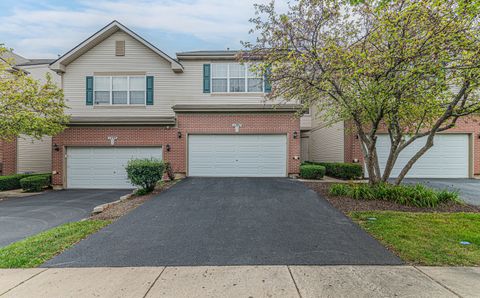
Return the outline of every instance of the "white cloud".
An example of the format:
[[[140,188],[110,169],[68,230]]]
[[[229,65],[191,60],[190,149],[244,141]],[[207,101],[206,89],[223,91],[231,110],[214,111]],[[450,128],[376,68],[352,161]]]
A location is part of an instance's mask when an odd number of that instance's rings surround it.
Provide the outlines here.
[[[238,41],[248,37],[248,30],[252,27],[247,20],[254,15],[253,3],[264,2],[268,0],[239,0],[235,1],[213,0],[176,1],[172,0],[155,1],[151,0],[130,1],[124,0],[117,1],[109,0],[86,0],[80,2],[78,6],[73,8],[63,7],[52,7],[40,9],[24,7],[15,9],[9,14],[5,16],[0,16],[0,36],[7,36],[5,43],[27,57],[55,56],[65,52],[96,31],[111,21],[115,19],[142,35],[142,30],[155,30],[160,35],[164,33],[189,35],[207,43],[228,44],[235,44],[239,46]]]

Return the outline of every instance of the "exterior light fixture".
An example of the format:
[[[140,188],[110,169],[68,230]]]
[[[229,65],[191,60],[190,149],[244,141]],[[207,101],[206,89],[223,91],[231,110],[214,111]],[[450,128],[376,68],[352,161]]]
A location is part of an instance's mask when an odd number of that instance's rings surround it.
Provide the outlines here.
[[[296,139],[298,138],[298,133],[299,132],[295,131],[293,133],[293,138]]]
[[[180,130],[179,132],[178,130],[177,135],[179,139],[182,138],[182,134]]]
[[[59,145],[55,143],[53,146],[53,148],[55,151],[59,151],[60,150]]]
[[[166,146],[167,153],[168,152],[172,151],[171,150],[171,147],[168,143]]]

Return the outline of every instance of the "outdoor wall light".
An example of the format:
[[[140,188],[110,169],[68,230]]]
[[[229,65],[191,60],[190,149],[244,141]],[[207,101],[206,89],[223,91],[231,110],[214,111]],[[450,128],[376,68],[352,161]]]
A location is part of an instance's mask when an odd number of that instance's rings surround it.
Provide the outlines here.
[[[298,138],[298,133],[299,132],[295,131],[293,133],[293,138],[296,139]]]
[[[167,143],[166,148],[167,152],[170,152],[171,148],[172,147],[168,144]]]
[[[180,130],[179,132],[178,130],[177,135],[179,139],[182,138],[182,134]]]
[[[53,148],[55,151],[59,151],[60,150],[59,145],[55,143],[53,146]]]

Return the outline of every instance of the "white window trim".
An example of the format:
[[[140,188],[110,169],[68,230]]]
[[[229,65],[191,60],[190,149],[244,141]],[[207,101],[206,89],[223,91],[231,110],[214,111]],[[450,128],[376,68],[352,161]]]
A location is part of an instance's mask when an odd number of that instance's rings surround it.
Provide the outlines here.
[[[211,63],[211,65],[218,64],[216,65],[222,64],[227,65],[227,76],[225,77],[213,77],[213,67],[211,67],[210,83],[211,89],[211,93],[222,94],[222,93],[241,94],[246,94],[265,93],[264,86],[265,85],[264,81],[264,77],[252,77],[248,76],[248,71],[250,66],[251,65],[247,63],[243,64],[245,67],[245,76],[243,77],[244,81],[245,87],[243,92],[238,92],[230,91],[230,78],[235,79],[235,78],[240,79],[242,78],[238,77],[230,77],[230,65],[237,64],[242,64],[240,63]],[[224,79],[226,78],[227,80],[227,91],[214,91],[213,88],[213,79]],[[249,78],[253,79],[253,78],[262,80],[261,87],[262,91],[248,91],[248,80]]]
[[[146,75],[130,75],[104,76],[101,75],[99,76],[94,76],[93,100],[94,106],[146,106],[146,100],[147,102],[146,94],[147,90],[146,85]],[[127,79],[127,104],[113,104],[113,78],[115,77],[126,77]],[[144,78],[145,87],[143,91],[144,91],[144,103],[142,104],[131,104],[130,101],[130,91],[141,91],[139,90],[130,90],[130,78],[133,77],[140,77]],[[98,77],[98,78],[102,77],[111,79],[110,80],[109,87],[109,94],[110,92],[109,100],[109,104],[97,104],[96,101],[96,78]],[[105,90],[100,90],[103,91],[107,91]]]

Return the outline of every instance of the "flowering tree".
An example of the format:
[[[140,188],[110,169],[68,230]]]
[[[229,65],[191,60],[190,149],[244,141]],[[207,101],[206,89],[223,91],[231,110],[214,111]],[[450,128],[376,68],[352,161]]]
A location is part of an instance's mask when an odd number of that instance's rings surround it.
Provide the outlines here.
[[[361,143],[370,183],[387,181],[399,155],[404,149],[420,138],[425,138],[425,143],[404,166],[396,180],[398,185],[417,160],[433,146],[435,134],[454,127],[459,118],[467,116],[480,110],[479,89],[480,65],[479,6],[476,1],[430,0],[358,0],[354,1],[328,0],[300,0],[290,4],[287,13],[277,13],[274,1],[264,5],[256,5],[256,17],[250,19],[254,26],[251,32],[257,35],[255,42],[244,42],[245,49],[242,59],[261,59],[257,70],[267,73],[272,85],[271,99],[280,98],[303,103],[303,108],[317,106],[320,116],[329,121],[348,121],[352,123]],[[380,129],[389,133],[391,147],[385,169],[380,169],[376,147],[377,136]]]
[[[8,59],[0,59],[0,140],[10,140],[22,134],[28,135],[36,138],[40,138],[45,135],[54,135],[63,131],[68,120],[68,116],[64,114],[65,105],[62,90],[56,86],[48,74],[46,83],[42,84],[20,69],[16,69]],[[0,44],[0,58],[7,50],[4,46]]]

